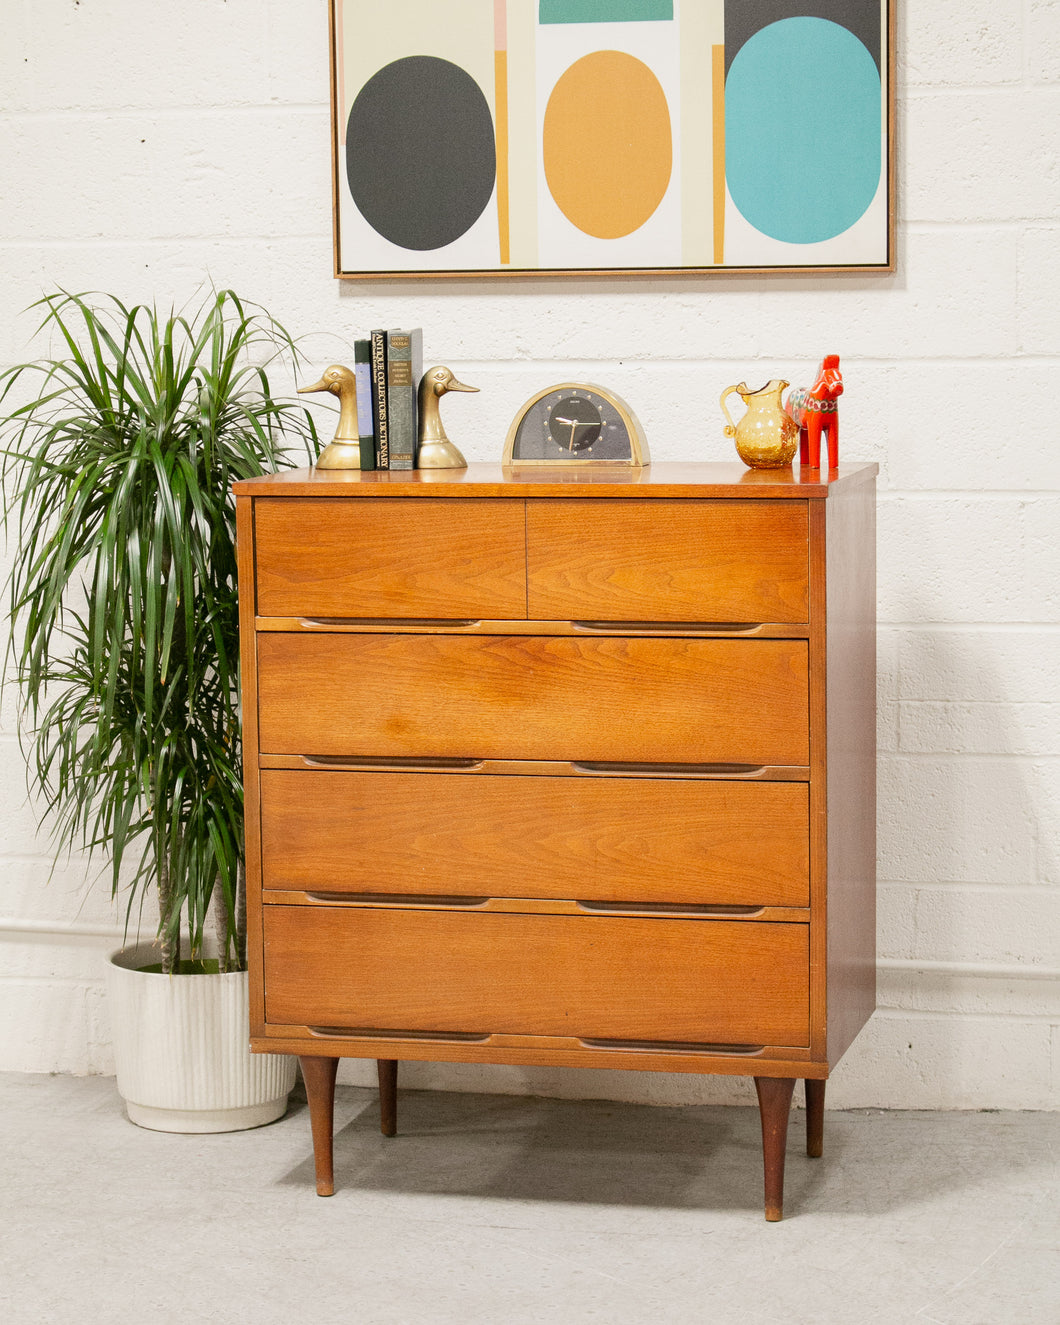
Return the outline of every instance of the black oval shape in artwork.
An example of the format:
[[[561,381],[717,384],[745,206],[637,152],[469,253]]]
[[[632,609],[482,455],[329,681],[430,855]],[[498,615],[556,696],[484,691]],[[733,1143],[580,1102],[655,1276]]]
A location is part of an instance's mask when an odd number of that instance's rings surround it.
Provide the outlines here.
[[[392,62],[375,73],[359,91],[349,114],[346,141],[347,180],[353,201],[372,228],[395,245],[418,251],[439,249],[463,236],[481,215],[492,194],[497,169],[492,116],[483,92],[466,70],[434,56],[411,56]]]

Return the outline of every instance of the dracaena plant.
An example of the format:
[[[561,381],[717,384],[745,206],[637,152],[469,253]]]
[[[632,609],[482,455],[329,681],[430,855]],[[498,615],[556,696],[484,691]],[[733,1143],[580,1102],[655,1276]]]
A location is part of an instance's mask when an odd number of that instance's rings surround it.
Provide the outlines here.
[[[0,375],[0,472],[9,545],[10,670],[22,690],[21,730],[32,787],[42,799],[57,848],[83,848],[108,858],[114,894],[125,894],[126,925],[149,889],[157,888],[164,970],[201,969],[204,930],[213,917],[223,971],[244,967],[243,811],[238,686],[238,628],[233,481],[276,470],[292,446],[315,454],[316,432],[304,407],[274,396],[268,373],[279,357],[296,360],[292,338],[265,311],[221,290],[190,311],[163,313],[148,305],[128,307],[114,297],[53,293],[37,303],[58,356],[11,367]],[[190,949],[182,961],[182,931]]]

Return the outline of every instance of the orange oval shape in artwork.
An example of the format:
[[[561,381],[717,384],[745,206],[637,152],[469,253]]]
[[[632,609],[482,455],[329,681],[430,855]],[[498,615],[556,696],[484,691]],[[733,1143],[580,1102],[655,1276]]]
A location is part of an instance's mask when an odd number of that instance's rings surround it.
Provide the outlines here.
[[[672,139],[670,118],[665,94],[656,76],[643,62],[622,51],[596,51],[575,62],[559,77],[546,106],[543,130],[543,159],[547,184],[558,207],[573,225],[590,236],[607,239],[630,235],[649,219],[665,195],[672,171]]]

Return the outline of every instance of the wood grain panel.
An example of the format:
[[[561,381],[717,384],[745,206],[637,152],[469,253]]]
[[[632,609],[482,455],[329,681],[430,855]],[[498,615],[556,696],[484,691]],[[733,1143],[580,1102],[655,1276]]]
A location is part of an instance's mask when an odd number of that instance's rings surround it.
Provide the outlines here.
[[[553,499],[602,498],[665,500],[827,499],[830,491],[867,481],[878,472],[878,464],[842,463],[837,471],[813,470],[798,466],[777,470],[750,470],[734,457],[732,461],[658,461],[641,471],[615,466],[522,470],[505,469],[499,462],[473,462],[463,470],[367,471],[288,470],[236,483],[233,489],[242,496],[296,496],[320,499],[335,495],[356,500],[412,498],[416,500],[544,497]]]
[[[775,764],[808,764],[807,647],[805,641],[672,638],[269,634],[258,636],[260,743],[262,752],[330,755],[454,757]]]
[[[372,1036],[324,1035],[301,1026],[271,1024],[260,1037],[251,1037],[252,1050],[258,1051],[373,1058],[384,1056],[398,1060],[465,1062],[547,1067],[570,1067],[748,1076],[751,1072],[799,1078],[828,1078],[827,1064],[815,1061],[806,1047],[767,1046],[755,1053],[660,1047],[630,1049],[568,1048],[564,1037],[492,1037],[479,1041],[451,1041],[438,1038],[399,1039]]]
[[[816,1058],[826,1058],[829,1012],[827,971],[828,840],[828,797],[827,793],[828,739],[826,700],[828,664],[827,645],[827,584],[825,548],[827,503],[814,503],[810,515],[811,631],[810,642],[810,722],[812,735],[810,793],[811,921],[810,941],[810,981],[811,1053]]]
[[[476,776],[445,774],[262,770],[261,783],[264,884],[265,888],[360,893],[394,893],[793,907],[808,906],[808,790],[805,784],[671,781],[636,778]]]
[[[838,1061],[872,1013],[876,1002],[876,795],[875,486],[867,484],[834,496],[826,505],[827,533],[827,804],[827,970],[828,1004],[827,1052],[830,1062]]]
[[[805,502],[729,501],[530,501],[527,507],[528,614],[543,619],[609,619],[678,621],[803,622],[808,620],[808,568],[807,507]]]
[[[267,616],[445,618],[526,617],[524,503],[517,501],[487,500],[474,502],[424,499],[412,505],[400,501],[367,499],[356,503],[332,497],[259,499],[256,504],[257,612]]]
[[[245,837],[246,959],[248,967],[249,1019],[252,1033],[259,1033],[265,1022],[262,954],[259,783],[256,755],[258,747],[256,688],[257,651],[254,630],[254,576],[253,503],[249,497],[241,496],[236,499],[237,564],[239,594],[239,630],[244,802]]]
[[[722,921],[671,920],[286,907],[265,908],[265,954],[268,1021],[356,1029],[577,1036],[581,1038],[685,1043],[805,1045],[808,1040],[807,927],[802,925],[743,925]]]

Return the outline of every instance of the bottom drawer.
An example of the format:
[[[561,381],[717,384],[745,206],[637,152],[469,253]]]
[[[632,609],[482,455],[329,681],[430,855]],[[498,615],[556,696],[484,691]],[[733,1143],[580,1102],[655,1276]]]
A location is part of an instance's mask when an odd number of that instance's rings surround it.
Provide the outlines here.
[[[800,924],[639,918],[270,905],[264,908],[266,1018],[269,1023],[349,1030],[467,1034],[504,1033],[632,1041],[803,1046],[808,1044],[808,927]]]

